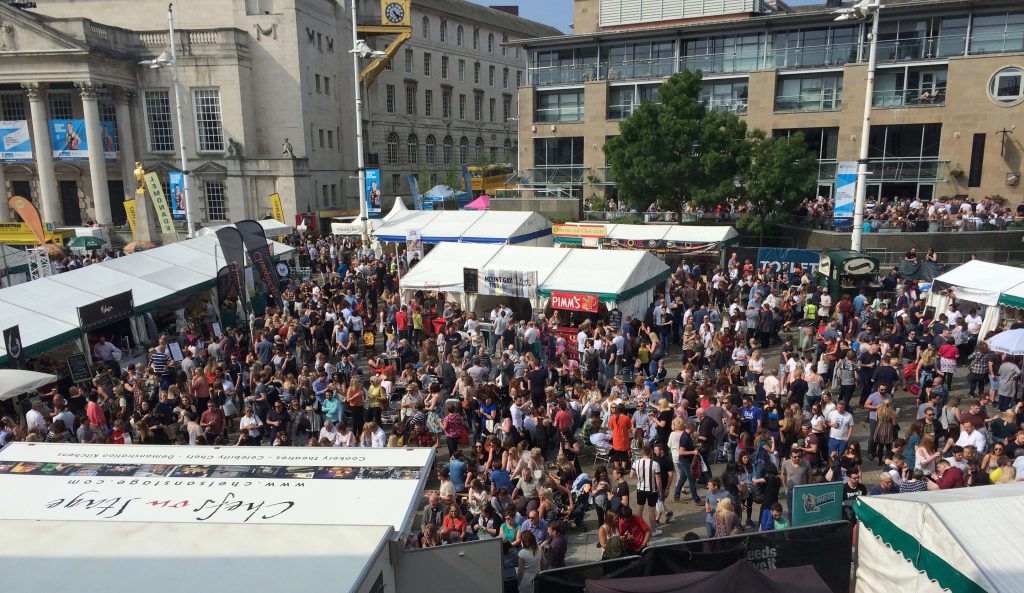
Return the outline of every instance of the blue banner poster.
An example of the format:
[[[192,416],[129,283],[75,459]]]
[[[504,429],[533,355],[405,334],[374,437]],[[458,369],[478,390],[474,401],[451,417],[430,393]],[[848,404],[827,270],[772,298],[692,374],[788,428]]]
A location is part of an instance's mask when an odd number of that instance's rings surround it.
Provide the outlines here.
[[[168,175],[170,195],[168,196],[170,200],[170,206],[173,219],[181,221],[186,219],[184,196],[184,191],[183,176],[181,172],[169,172]]]
[[[364,174],[365,176],[365,188],[367,213],[369,218],[381,218],[381,196],[380,173],[380,169],[366,169]]]
[[[55,119],[49,120],[50,130],[50,136],[53,158],[61,160],[76,160],[88,158],[88,145],[84,120]]]
[[[812,277],[819,265],[820,257],[820,251],[816,250],[760,247],[758,250],[757,261],[758,268],[769,267],[776,273],[783,271],[791,274],[795,272],[798,267]]]
[[[100,124],[102,139],[102,143],[105,160],[117,161],[118,155],[118,144],[116,126],[116,122],[112,121],[101,121]]]
[[[0,121],[0,161],[33,161],[32,145],[27,121],[21,120],[17,121]]]
[[[834,224],[838,226],[851,225],[854,214],[856,185],[857,181],[857,162],[838,162],[837,167],[837,173],[835,191]]]

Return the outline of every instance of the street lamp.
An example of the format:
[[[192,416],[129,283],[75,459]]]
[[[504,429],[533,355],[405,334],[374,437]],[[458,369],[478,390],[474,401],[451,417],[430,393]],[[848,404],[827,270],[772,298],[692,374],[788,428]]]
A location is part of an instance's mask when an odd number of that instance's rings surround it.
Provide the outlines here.
[[[348,52],[352,54],[353,66],[353,82],[356,113],[356,123],[355,121],[358,176],[358,187],[361,229],[364,248],[369,246],[368,213],[366,200],[365,173],[365,160],[362,133],[362,116],[363,106],[361,94],[359,59],[382,58],[387,58],[387,52],[372,50],[364,40],[358,39],[357,30],[357,11],[356,0],[351,1],[351,17],[353,49]]]
[[[191,194],[189,177],[188,160],[186,149],[183,119],[183,105],[181,97],[180,84],[175,46],[175,32],[173,16],[173,2],[168,7],[169,39],[169,52],[163,52],[156,58],[152,60],[142,60],[139,64],[148,66],[152,69],[171,68],[176,108],[177,129],[179,138],[180,158],[180,165],[182,172],[182,180],[187,229],[187,237],[191,239],[194,235],[194,224],[191,205]]]
[[[856,20],[864,21],[870,18],[872,22],[870,37],[868,68],[859,155],[857,170],[853,226],[852,230],[851,249],[860,252],[862,244],[863,225],[866,200],[866,187],[868,166],[870,126],[874,87],[880,10],[883,8],[879,0],[861,0],[852,6],[835,11],[838,16],[833,20],[838,21]]]

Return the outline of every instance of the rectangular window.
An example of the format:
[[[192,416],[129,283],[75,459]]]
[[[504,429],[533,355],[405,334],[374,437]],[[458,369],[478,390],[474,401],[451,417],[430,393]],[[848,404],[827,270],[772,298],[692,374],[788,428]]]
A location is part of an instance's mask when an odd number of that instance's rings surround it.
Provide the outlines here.
[[[986,142],[986,133],[973,134],[971,155],[967,186],[970,187],[980,187],[982,179],[985,146]]]
[[[443,89],[442,92],[442,118],[449,119],[451,118],[452,99],[452,95],[451,90]]]
[[[477,92],[474,96],[474,119],[479,122],[482,118],[483,104],[483,94]]]
[[[385,86],[386,92],[386,109],[387,113],[395,113],[396,94],[396,90],[394,85],[389,84]]]
[[[322,202],[325,206],[329,203],[329,187],[326,183],[321,186],[321,195]]]
[[[445,80],[449,79],[448,78],[449,64],[449,56],[442,56],[441,61],[441,78]]]
[[[149,151],[154,152],[167,152],[175,150],[169,95],[169,90],[146,90],[144,94],[144,103],[149,141]]]
[[[801,76],[778,76],[776,87],[775,110],[782,112],[835,110],[840,109],[843,86],[843,73],[828,74]]]
[[[474,62],[474,84],[480,85],[481,64],[478,62]]]
[[[459,119],[466,120],[466,112],[467,98],[465,94],[459,94]]]
[[[413,72],[414,50],[408,47],[405,51],[405,72],[408,74],[412,74]]]
[[[401,190],[400,183],[400,174],[395,173],[391,175],[391,180],[392,190],[394,194],[398,194]]]
[[[50,91],[47,96],[48,100],[48,107],[50,119],[73,119],[72,99],[71,92],[67,91]]]
[[[315,89],[317,94],[321,94],[321,78],[320,74],[315,74]]]
[[[413,85],[407,85],[405,89],[406,111],[406,115],[416,115],[416,87]]]
[[[330,188],[331,198],[331,203],[336,205],[337,201],[337,184],[331,184]]]
[[[319,144],[320,148],[324,148],[325,146],[325,133],[324,129],[319,129],[318,132]]]
[[[505,67],[502,74],[502,89],[508,89],[509,83],[509,68]]]
[[[503,114],[503,121],[508,121],[511,117],[511,111],[512,97],[509,95],[504,95],[502,104]]]
[[[330,95],[330,84],[331,80],[329,76],[325,75],[324,75],[323,79],[324,89],[324,94],[326,95]]]
[[[204,191],[206,202],[206,209],[207,219],[213,221],[227,220],[227,214],[225,193],[225,184],[221,181],[206,181],[204,184]]]
[[[566,122],[578,122],[583,120],[584,93],[582,89],[561,91],[546,91],[538,92],[536,96],[536,106],[535,121],[541,123]]]
[[[462,83],[465,82],[465,60],[460,59],[458,62],[458,82]]]
[[[334,131],[332,130],[327,130],[326,135],[327,133],[327,140],[328,148],[334,148]]]
[[[522,75],[523,75],[522,71],[517,70],[516,73],[516,84],[517,88],[522,86]],[[517,46],[517,50],[518,52],[518,48]]]
[[[423,53],[423,73],[425,77],[431,77],[431,53]]]
[[[24,98],[21,93],[13,92],[0,93],[0,116],[6,121],[17,121],[26,120],[26,110]]]
[[[433,90],[426,89],[424,97],[424,115],[427,117],[432,117]]]
[[[496,99],[490,97],[489,102],[489,121],[493,123],[496,117]]]
[[[193,94],[193,107],[195,115],[196,130],[199,151],[223,152],[225,148],[221,117],[221,110],[219,90],[215,89],[194,89]]]
[[[488,71],[488,86],[495,86],[495,81],[496,67],[490,64]]]

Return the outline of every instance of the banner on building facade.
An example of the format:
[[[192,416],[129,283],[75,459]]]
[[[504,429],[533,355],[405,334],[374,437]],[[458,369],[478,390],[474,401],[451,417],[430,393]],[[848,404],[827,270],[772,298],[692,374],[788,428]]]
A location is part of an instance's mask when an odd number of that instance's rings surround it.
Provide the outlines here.
[[[153,202],[157,218],[160,224],[162,232],[168,234],[172,234],[175,232],[171,210],[170,209],[165,198],[162,185],[156,173],[146,173],[145,178],[146,186]]]
[[[857,162],[838,162],[835,190],[834,225],[851,225],[854,215],[857,176]]]
[[[124,200],[124,207],[127,220],[130,227],[132,238],[135,239],[136,235],[136,201],[132,199],[130,200]]]
[[[169,199],[169,206],[171,210],[173,220],[177,220],[182,221],[186,220],[184,185],[184,178],[182,172],[169,172],[168,177],[170,194]]]
[[[274,219],[283,224],[286,224],[283,207],[280,195],[277,193],[272,193],[269,198],[272,210],[272,214]]]
[[[20,120],[18,121],[0,121],[0,161],[12,162],[19,161],[33,161],[32,145],[27,121]]]
[[[552,291],[550,295],[550,304],[553,309],[581,312],[594,313],[598,312],[599,300],[597,295],[590,294],[556,291]]]
[[[811,277],[812,277],[820,263],[820,254],[819,250],[774,248],[758,248],[757,265],[760,270],[767,266],[772,269],[775,274],[781,271],[792,273],[799,267]]]
[[[380,218],[382,210],[381,203],[381,194],[380,169],[366,169],[364,173],[366,201],[366,209],[369,218]]]
[[[51,150],[54,159],[63,160],[83,160],[88,159],[89,140],[87,136],[85,120],[79,119],[49,119],[50,130]],[[100,127],[101,137],[100,141],[102,146],[105,160],[116,160],[118,156],[116,141],[116,123],[112,121],[100,121]]]
[[[478,294],[500,296],[531,298],[536,297],[537,287],[537,271],[519,271],[479,269],[478,274],[478,283],[477,290]]]

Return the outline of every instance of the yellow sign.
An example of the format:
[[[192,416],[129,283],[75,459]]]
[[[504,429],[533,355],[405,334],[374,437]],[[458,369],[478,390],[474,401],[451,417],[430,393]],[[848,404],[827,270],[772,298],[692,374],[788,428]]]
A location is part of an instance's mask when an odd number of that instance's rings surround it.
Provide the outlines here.
[[[15,222],[0,223],[0,243],[14,245],[29,245],[38,246],[39,244],[37,236],[28,224]],[[63,244],[63,236],[59,233],[54,234],[52,223],[45,223],[44,228],[44,234],[45,242],[53,242],[59,244]]]
[[[282,224],[286,224],[282,203],[279,193],[270,194],[270,201],[272,208],[273,218]]]
[[[410,0],[381,0],[381,25],[396,25],[411,26]]]
[[[130,227],[132,238],[136,239],[136,200],[124,200],[124,207],[128,223]]]
[[[569,237],[584,237],[603,238],[607,236],[607,228],[602,225],[564,224],[556,224],[552,226],[552,234],[556,236]]]
[[[154,204],[156,215],[161,227],[162,233],[171,234],[175,232],[171,210],[168,206],[158,175],[155,173],[146,173],[145,178],[146,186]]]

